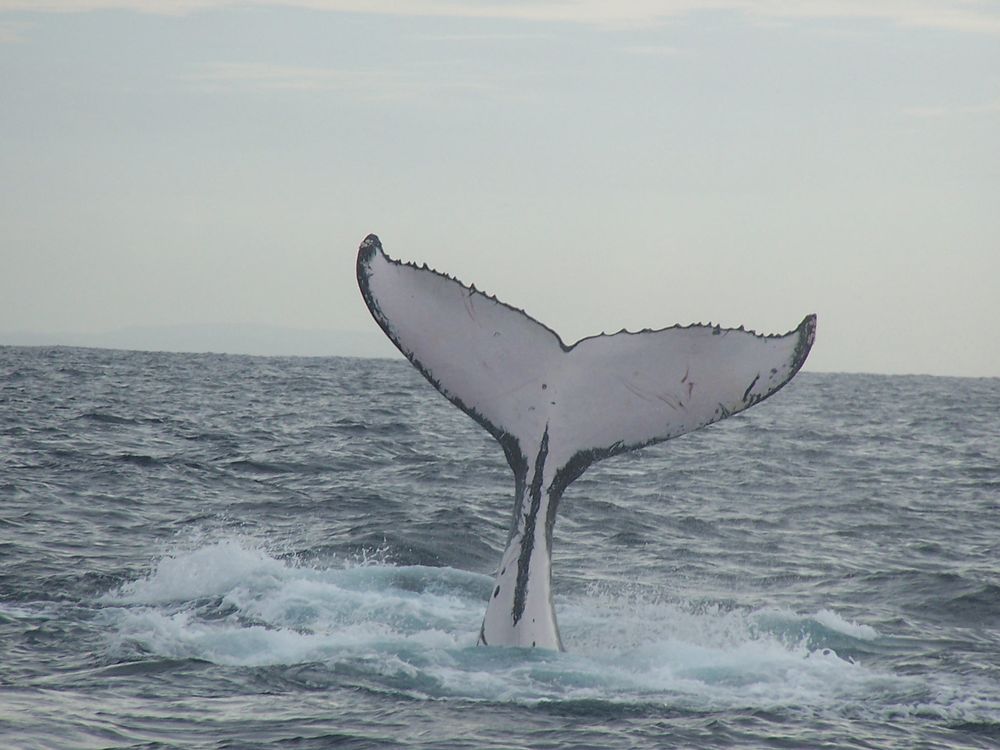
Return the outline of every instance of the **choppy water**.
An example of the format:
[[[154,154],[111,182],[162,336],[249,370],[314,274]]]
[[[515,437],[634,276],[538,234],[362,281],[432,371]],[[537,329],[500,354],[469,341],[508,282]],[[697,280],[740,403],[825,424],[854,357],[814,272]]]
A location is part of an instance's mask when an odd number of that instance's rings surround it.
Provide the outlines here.
[[[554,590],[566,654],[474,646],[509,519],[513,484],[498,445],[400,361],[272,358],[0,347],[0,746],[14,748],[140,747],[269,748],[274,747],[599,748],[718,747],[994,748],[1000,740],[1000,380],[803,374],[768,402],[704,431],[594,466],[565,496],[556,530]]]

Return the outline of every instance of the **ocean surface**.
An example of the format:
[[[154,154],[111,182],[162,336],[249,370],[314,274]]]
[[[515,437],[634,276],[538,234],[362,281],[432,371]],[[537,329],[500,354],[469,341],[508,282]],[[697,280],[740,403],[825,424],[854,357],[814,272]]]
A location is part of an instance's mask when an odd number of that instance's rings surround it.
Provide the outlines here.
[[[401,360],[243,357],[59,348],[0,347],[0,748],[995,748],[1000,746],[1000,380],[801,373],[787,388],[749,411],[694,434],[595,465],[566,492],[555,527],[554,602],[567,652],[475,647],[475,641],[511,515],[512,479],[499,446]]]

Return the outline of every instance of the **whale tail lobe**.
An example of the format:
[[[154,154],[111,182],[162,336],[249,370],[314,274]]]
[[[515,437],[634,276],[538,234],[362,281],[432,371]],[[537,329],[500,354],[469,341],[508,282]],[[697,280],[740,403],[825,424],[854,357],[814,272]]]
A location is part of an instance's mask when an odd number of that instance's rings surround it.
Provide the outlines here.
[[[515,477],[515,507],[511,530],[479,636],[482,644],[561,647],[551,596],[550,551],[557,506],[565,488],[597,460],[682,435],[746,409],[773,394],[792,378],[804,362],[815,337],[815,315],[807,316],[795,330],[783,335],[762,336],[747,330],[698,325],[592,336],[567,346],[556,333],[523,312],[441,273],[387,257],[376,235],[369,235],[358,250],[357,277],[363,298],[378,324],[409,361],[451,402],[482,425],[501,444]]]

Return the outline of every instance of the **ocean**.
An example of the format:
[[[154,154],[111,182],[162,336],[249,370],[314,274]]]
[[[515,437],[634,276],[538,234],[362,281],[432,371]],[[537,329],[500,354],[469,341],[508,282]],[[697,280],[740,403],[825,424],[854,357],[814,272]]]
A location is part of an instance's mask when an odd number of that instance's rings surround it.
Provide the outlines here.
[[[1000,379],[801,373],[778,395],[742,414],[692,434],[594,465],[563,497],[555,533],[553,592],[566,652],[476,647],[476,639],[512,511],[513,480],[498,445],[402,360],[256,357],[0,346],[0,748],[997,748],[1000,738]]]

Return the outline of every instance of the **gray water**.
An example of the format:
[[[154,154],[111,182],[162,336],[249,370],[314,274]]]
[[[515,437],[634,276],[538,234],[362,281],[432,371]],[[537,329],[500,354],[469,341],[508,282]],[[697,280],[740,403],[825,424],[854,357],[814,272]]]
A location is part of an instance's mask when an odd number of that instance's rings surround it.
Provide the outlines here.
[[[77,349],[0,347],[0,746],[14,748],[722,747],[995,748],[1000,737],[1000,380],[801,373],[784,391],[747,412],[688,436],[593,466],[565,495],[556,529],[553,588],[566,654],[474,646],[511,513],[512,481],[499,446],[401,361],[166,354]]]

